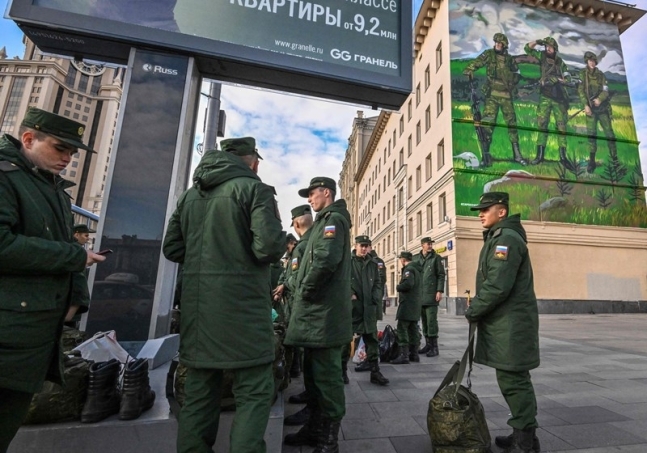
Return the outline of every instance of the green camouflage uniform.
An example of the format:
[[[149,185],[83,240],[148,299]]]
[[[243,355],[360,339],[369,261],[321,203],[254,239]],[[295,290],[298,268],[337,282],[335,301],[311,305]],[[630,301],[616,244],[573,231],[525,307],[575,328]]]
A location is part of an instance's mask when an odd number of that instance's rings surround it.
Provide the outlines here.
[[[566,132],[566,123],[568,119],[569,98],[566,89],[559,79],[564,79],[567,72],[567,67],[561,58],[555,54],[553,58],[545,51],[541,51],[531,48],[527,43],[524,49],[526,54],[535,58],[539,61],[541,72],[539,98],[539,102],[537,110],[537,126],[539,130],[537,141],[537,146],[545,146],[548,138],[548,124],[550,120],[551,111],[553,113],[557,130],[561,133],[557,135],[558,145],[565,148],[567,143],[565,132]]]
[[[414,256],[414,261],[417,262],[422,269],[421,278],[422,304],[421,314],[423,335],[425,339],[438,337],[438,325],[437,316],[439,304],[436,300],[436,292],[444,292],[445,275],[445,270],[442,264],[442,258],[433,249],[425,255],[421,252]]]

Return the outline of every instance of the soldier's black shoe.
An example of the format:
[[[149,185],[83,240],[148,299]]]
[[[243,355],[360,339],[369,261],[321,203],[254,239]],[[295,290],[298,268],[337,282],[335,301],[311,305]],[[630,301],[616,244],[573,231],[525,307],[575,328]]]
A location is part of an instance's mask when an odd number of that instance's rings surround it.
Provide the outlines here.
[[[519,143],[512,143],[513,155],[513,160],[518,163],[524,166],[526,166],[528,163],[523,157],[520,151],[519,147]]]
[[[293,354],[293,358],[291,366],[289,373],[291,378],[297,378],[300,376],[301,372],[300,354],[298,348],[294,348]]]
[[[424,347],[418,350],[418,353],[421,354],[426,354],[431,348],[431,344],[430,337],[425,337],[425,342],[426,342]]]
[[[317,446],[322,435],[322,421],[315,411],[310,414],[309,419],[301,428],[298,432],[286,435],[283,442],[287,445],[296,446],[301,446],[306,445],[314,447]]]
[[[119,413],[119,420],[130,420],[138,418],[143,412],[149,409],[153,406],[155,399],[155,392],[151,389],[149,381],[148,364],[148,360],[141,358],[129,362],[125,367],[122,390],[122,395]]]
[[[284,424],[290,426],[295,426],[304,425],[308,420],[311,412],[310,408],[307,406],[299,411],[291,415],[284,418]]]
[[[325,418],[322,425],[322,432],[316,447],[313,453],[339,453],[338,437],[340,426],[340,422],[335,422]]]
[[[595,153],[590,153],[589,161],[587,165],[587,173],[591,174],[592,173],[595,171],[596,167]]]
[[[560,162],[564,167],[565,168],[570,171],[575,171],[575,166],[574,168],[573,164],[568,158],[565,147],[559,147],[559,156]]]
[[[537,449],[535,449],[535,428],[528,428],[523,430],[513,429],[512,440],[512,444],[505,449],[503,453],[540,453],[538,442],[537,439]]]
[[[375,362],[371,362],[371,367],[370,382],[377,385],[386,386],[391,382],[383,376],[379,369],[379,365],[377,361]]]
[[[342,372],[342,380],[344,384],[349,384],[349,378],[347,373],[347,369],[343,369]]]
[[[431,347],[429,351],[427,352],[426,356],[429,357],[434,357],[439,355],[438,344],[437,340],[438,341],[437,337],[432,337],[430,338],[431,342]]]
[[[121,397],[119,392],[118,383],[120,368],[120,363],[115,359],[111,359],[111,361],[92,363],[89,368],[89,373],[88,394],[81,413],[81,423],[94,423],[102,420],[111,415],[118,413],[120,409],[120,403]]]
[[[400,346],[399,351],[399,355],[395,359],[391,360],[390,364],[408,364],[410,363],[408,355],[408,346]]]
[[[303,404],[307,403],[309,398],[308,394],[306,390],[305,390],[299,394],[290,396],[288,400],[289,403],[296,404]]]
[[[409,361],[412,362],[420,362],[420,358],[418,353],[418,349],[419,345],[415,344],[413,345],[409,345]]]
[[[363,372],[370,371],[371,369],[370,364],[368,360],[365,360],[361,362],[354,368],[355,372]]]
[[[495,443],[498,447],[503,448],[508,448],[512,447],[514,440],[514,433],[507,436],[497,436],[495,439]],[[540,453],[540,443],[538,437],[535,435],[533,439],[532,452],[535,453]]]
[[[545,146],[543,145],[537,145],[537,153],[536,158],[531,161],[531,165],[536,165],[544,161],[545,153]]]

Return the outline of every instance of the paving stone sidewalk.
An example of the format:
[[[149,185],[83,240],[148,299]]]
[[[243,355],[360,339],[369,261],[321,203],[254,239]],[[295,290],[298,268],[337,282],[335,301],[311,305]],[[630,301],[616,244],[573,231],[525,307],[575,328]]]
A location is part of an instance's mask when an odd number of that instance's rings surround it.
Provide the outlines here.
[[[647,314],[602,314],[598,315],[540,315],[541,366],[531,373],[538,401],[539,438],[543,452],[622,453],[647,453]],[[350,384],[346,386],[346,413],[340,434],[340,450],[344,453],[432,453],[426,424],[427,404],[453,362],[459,359],[465,349],[467,340],[467,325],[464,318],[441,314],[439,318],[440,333],[439,342],[440,356],[433,358],[422,357],[419,364],[399,365],[381,364],[381,372],[392,381],[388,387],[380,387],[369,382],[369,373],[357,373],[349,366]],[[473,389],[484,406],[492,437],[509,434],[512,430],[505,424],[510,414],[498,388],[493,369],[475,365],[472,374]],[[285,414],[290,415],[302,407],[287,403],[288,396],[302,391],[302,380],[297,378],[285,393]],[[283,453],[311,453],[312,447],[297,448],[283,445]],[[380,328],[387,324],[395,325],[395,307],[390,307]],[[284,426],[284,434],[297,431],[298,427]],[[498,453],[502,450],[492,445],[493,452]]]

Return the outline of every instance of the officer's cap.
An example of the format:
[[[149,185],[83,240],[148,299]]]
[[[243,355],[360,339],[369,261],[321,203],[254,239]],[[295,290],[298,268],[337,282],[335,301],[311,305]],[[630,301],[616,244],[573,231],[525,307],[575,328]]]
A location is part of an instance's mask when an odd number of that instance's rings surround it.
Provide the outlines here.
[[[310,205],[305,204],[296,207],[291,210],[292,220],[298,217],[312,213]]]
[[[85,127],[83,124],[65,117],[40,109],[34,107],[30,107],[25,115],[21,125],[41,132],[52,136],[76,148],[80,148],[91,152],[95,152],[82,142]]]
[[[231,153],[238,156],[255,155],[262,160],[262,158],[258,152],[256,148],[256,140],[252,137],[242,137],[240,138],[234,138],[222,140],[220,143],[221,148],[223,151]]]
[[[432,243],[435,241],[430,237],[423,237],[421,240],[421,244],[428,243]]]
[[[73,229],[75,234],[76,233],[95,233],[96,231],[92,229],[89,228],[88,225],[81,223],[77,223],[79,224],[75,224]]]
[[[365,245],[372,245],[372,241],[371,240],[368,236],[364,235],[360,235],[355,238],[355,242],[356,244]]]
[[[488,192],[481,195],[478,205],[471,207],[470,210],[475,211],[490,207],[491,206],[497,204],[501,204],[507,207],[509,204],[509,194],[505,192]]]
[[[296,238],[292,233],[288,233],[286,236],[286,243],[288,244],[294,242],[298,242]]]
[[[403,258],[407,260],[411,261],[413,260],[413,256],[411,252],[405,251],[401,251],[398,257],[399,258]]]
[[[330,178],[326,177],[315,177],[310,181],[310,185],[307,188],[301,189],[298,192],[299,196],[306,198],[309,196],[309,192],[314,189],[319,187],[323,188],[327,188],[336,193],[336,184],[334,180]]]

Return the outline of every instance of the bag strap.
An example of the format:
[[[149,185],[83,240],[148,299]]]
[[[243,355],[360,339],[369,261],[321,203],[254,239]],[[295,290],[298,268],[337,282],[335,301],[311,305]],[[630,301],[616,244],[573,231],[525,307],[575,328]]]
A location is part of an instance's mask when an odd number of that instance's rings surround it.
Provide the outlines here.
[[[469,334],[468,345],[466,350],[462,357],[458,370],[455,375],[453,382],[455,386],[455,392],[457,392],[460,385],[464,377],[467,366],[469,360],[468,384],[467,388],[471,388],[471,382],[469,377],[471,373],[473,364],[473,358],[474,340],[476,327],[476,323],[469,323]]]

